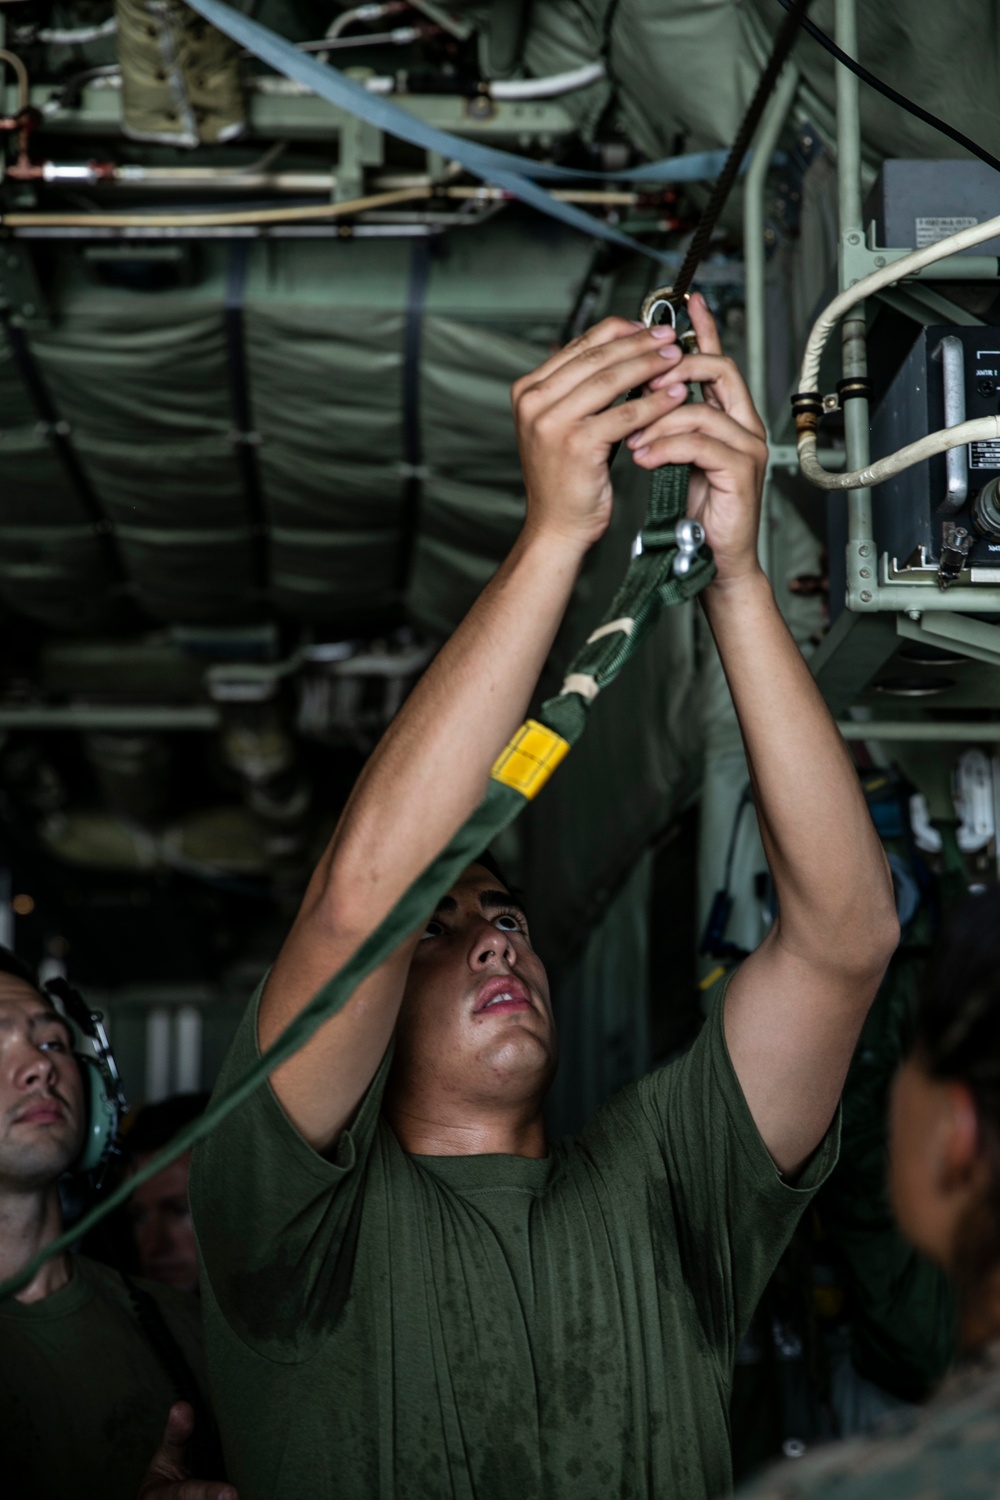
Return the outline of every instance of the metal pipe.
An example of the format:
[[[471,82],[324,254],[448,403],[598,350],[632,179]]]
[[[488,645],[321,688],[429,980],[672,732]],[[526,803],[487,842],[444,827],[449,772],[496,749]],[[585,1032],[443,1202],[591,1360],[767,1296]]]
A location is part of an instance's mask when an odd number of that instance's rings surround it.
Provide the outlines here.
[[[766,325],[766,274],[764,228],[765,188],[772,155],[798,86],[798,72],[790,62],[783,71],[762,119],[744,186],[744,258],[747,370],[750,392],[769,439],[770,433],[766,368],[767,354]],[[772,570],[771,524],[772,520],[770,474],[763,487],[758,539],[758,554],[762,570],[770,577]]]
[[[220,719],[217,709],[211,705],[183,706],[109,706],[83,704],[61,707],[38,705],[14,706],[0,706],[0,729],[66,730],[142,730],[213,731],[219,729]]]
[[[336,189],[337,176],[330,172],[255,172],[220,168],[152,167],[126,165],[115,167],[110,175],[102,180],[102,184],[128,189],[133,187],[172,191],[263,191],[280,193],[329,195]]]
[[[837,726],[845,739],[854,740],[994,742],[1000,744],[1000,723],[969,722],[897,721],[853,721],[838,721]]]
[[[29,163],[29,139],[31,126],[29,122],[30,88],[29,76],[24,63],[17,55],[0,46],[0,61],[6,62],[10,66],[16,76],[18,91],[18,109],[19,121],[17,133],[18,141],[18,158],[17,167],[22,169]]]
[[[336,222],[329,224],[260,224],[207,228],[94,228],[75,226],[14,228],[9,237],[31,241],[128,242],[134,243],[254,239],[320,239],[343,238],[396,239],[425,237],[438,234],[451,227],[469,227],[475,222],[455,215],[426,215],[415,217],[413,222],[394,224],[344,224]]]
[[[845,286],[845,253],[851,246],[863,244],[859,80],[847,67],[837,67],[836,76],[838,204],[839,209],[840,289]],[[877,606],[874,587],[862,588],[858,563],[860,546],[870,546],[874,537],[870,487],[849,492],[847,561],[848,607],[857,609],[861,602]],[[846,469],[853,471],[867,466],[870,455],[868,400],[858,396],[844,403]],[[842,371],[844,379],[867,377],[866,330],[863,302],[845,320],[842,330]],[[836,40],[841,49],[854,58],[857,54],[857,25],[856,0],[836,0]]]
[[[781,76],[774,94],[765,112],[745,180],[743,220],[747,367],[748,385],[757,410],[768,429],[766,366],[766,305],[764,211],[766,181],[772,155],[798,86],[798,71],[789,63]]]
[[[377,194],[341,202],[310,206],[266,209],[261,208],[227,212],[183,214],[45,213],[10,213],[3,216],[4,227],[10,229],[37,227],[123,228],[207,228],[276,223],[304,223],[338,218],[432,196],[428,189],[407,189],[391,193]]]
[[[879,584],[877,595],[879,608],[889,611],[908,611],[929,612],[950,611],[956,613],[1000,613],[1000,587],[994,584],[973,585],[942,590],[933,577],[925,582]]]

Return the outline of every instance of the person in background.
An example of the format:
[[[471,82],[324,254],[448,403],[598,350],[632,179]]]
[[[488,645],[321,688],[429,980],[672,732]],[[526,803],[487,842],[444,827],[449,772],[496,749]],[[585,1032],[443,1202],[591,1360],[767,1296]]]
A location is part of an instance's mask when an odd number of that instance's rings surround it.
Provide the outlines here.
[[[994,887],[959,907],[945,930],[918,1009],[913,1049],[895,1077],[891,1109],[889,1181],[895,1216],[910,1242],[949,1274],[957,1292],[963,1358],[928,1406],[895,1416],[878,1437],[838,1444],[777,1468],[740,1494],[750,1500],[948,1500],[993,1500],[1000,1490],[1000,888]]]
[[[190,1294],[198,1292],[198,1267],[197,1250],[188,1197],[188,1181],[191,1157],[189,1150],[153,1177],[136,1188],[129,1200],[128,1215],[139,1275]],[[125,1137],[125,1151],[134,1168],[141,1168],[184,1127],[203,1113],[209,1099],[207,1093],[179,1094],[140,1109]]]
[[[17,1293],[0,1300],[0,1448],[3,1492],[39,1500],[134,1500],[141,1488],[142,1500],[235,1500],[235,1489],[221,1482],[189,1480],[183,1449],[200,1432],[203,1446],[192,1467],[218,1473],[210,1411],[205,1401],[198,1306],[192,1298],[162,1286],[137,1283],[83,1255],[64,1252],[49,1259]],[[0,1282],[13,1276],[63,1232],[60,1182],[81,1155],[87,1114],[87,1087],[68,1024],[26,966],[6,949],[0,949]]]

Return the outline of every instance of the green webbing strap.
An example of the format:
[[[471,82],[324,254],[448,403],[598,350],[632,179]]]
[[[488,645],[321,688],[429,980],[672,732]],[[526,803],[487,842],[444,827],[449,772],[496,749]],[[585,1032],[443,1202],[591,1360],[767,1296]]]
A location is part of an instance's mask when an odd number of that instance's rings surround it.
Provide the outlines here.
[[[359,984],[405,940],[497,834],[518,816],[534,793],[527,794],[496,778],[496,766],[483,801],[441,854],[422,873],[344,967],[330,979],[226,1096],[214,1099],[203,1115],[183,1129],[169,1144],[78,1222],[0,1287],[0,1298],[11,1294],[31,1280],[45,1261],[71,1247],[125,1200],[133,1190],[208,1135],[261,1085],[272,1072],[308,1042],[320,1026],[345,1005]],[[653,473],[641,549],[631,562],[621,586],[603,620],[573,660],[562,691],[542,705],[539,732],[551,731],[551,740],[563,740],[562,753],[581,736],[589,708],[599,692],[615,678],[653,626],[663,608],[691,598],[713,578],[715,569],[708,553],[696,554],[685,572],[674,569],[680,555],[674,531],[685,510],[689,468],[671,465]]]

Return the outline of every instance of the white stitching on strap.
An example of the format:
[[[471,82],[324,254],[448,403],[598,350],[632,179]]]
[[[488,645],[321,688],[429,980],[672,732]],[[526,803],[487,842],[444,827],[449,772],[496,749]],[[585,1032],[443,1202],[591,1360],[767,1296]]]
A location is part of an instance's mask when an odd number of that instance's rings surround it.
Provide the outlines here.
[[[599,626],[587,639],[586,644],[591,644],[608,635],[619,631],[630,636],[635,624],[634,618],[629,617],[623,617]]]
[[[574,673],[566,677],[561,689],[561,695],[575,692],[589,701],[593,701],[598,696],[600,689],[594,677],[588,674]]]

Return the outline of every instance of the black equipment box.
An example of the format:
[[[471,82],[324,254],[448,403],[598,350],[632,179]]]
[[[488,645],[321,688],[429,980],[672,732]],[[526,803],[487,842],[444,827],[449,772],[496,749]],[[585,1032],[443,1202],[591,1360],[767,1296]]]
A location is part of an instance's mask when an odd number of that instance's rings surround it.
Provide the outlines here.
[[[951,159],[933,160],[886,159],[867,205],[866,222],[874,218],[877,244],[884,248],[919,249],[1000,214],[1000,179],[992,168],[979,161]],[[964,255],[1000,255],[1000,236],[960,253]]]
[[[943,528],[962,527],[971,539],[963,582],[1000,584],[1000,527],[992,509],[977,512],[975,503],[981,491],[1000,474],[1000,440],[963,445],[950,455],[940,455],[911,467],[872,490],[874,532],[878,557],[887,556],[891,569],[937,570],[941,564]],[[886,456],[942,427],[1000,412],[1000,327],[935,326],[924,328],[874,411],[871,424],[871,459]],[[847,531],[847,495],[834,491],[828,498],[832,613],[839,614],[844,596]],[[949,403],[946,408],[946,379],[949,386]]]

